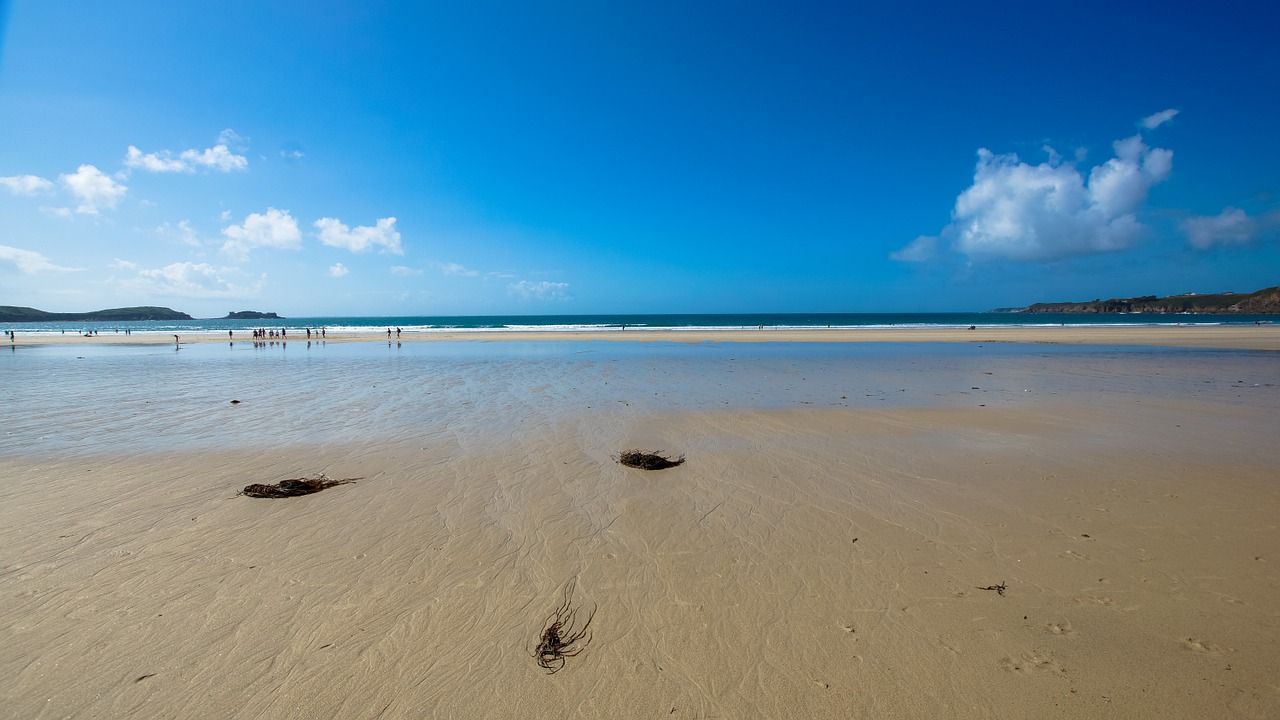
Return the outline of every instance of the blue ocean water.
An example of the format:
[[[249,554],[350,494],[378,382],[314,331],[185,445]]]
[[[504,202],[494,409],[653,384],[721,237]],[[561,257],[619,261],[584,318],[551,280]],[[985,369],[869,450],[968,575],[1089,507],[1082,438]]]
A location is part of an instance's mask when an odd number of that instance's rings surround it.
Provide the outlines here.
[[[95,322],[74,321],[17,323],[0,323],[0,328],[25,332],[69,333],[96,330],[100,333],[121,331],[165,333],[247,331],[256,328],[284,329],[302,334],[308,328],[339,332],[382,330],[389,327],[415,332],[446,331],[554,331],[558,330],[607,331],[625,328],[667,330],[727,329],[763,327],[776,329],[801,328],[963,328],[1118,325],[1123,326],[1168,325],[1248,325],[1264,321],[1274,324],[1280,317],[1276,315],[1117,314],[981,313],[812,313],[548,315],[443,316],[295,317],[272,320],[199,319],[178,321]]]

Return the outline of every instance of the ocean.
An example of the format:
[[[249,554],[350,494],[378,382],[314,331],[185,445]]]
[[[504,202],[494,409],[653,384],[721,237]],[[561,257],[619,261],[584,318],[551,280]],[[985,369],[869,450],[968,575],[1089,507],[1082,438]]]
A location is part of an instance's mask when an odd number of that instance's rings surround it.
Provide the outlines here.
[[[58,456],[275,447],[408,440],[426,445],[450,438],[504,437],[518,430],[584,416],[592,428],[614,427],[651,413],[800,408],[874,410],[920,408],[1021,407],[1059,397],[1082,397],[1099,392],[1161,397],[1233,399],[1275,407],[1278,384],[1273,353],[1175,348],[978,343],[727,343],[557,341],[495,342],[440,341],[396,343],[195,343],[176,349],[172,345],[91,343],[32,345],[0,352],[0,375],[5,385],[5,401],[0,412],[0,456]]]
[[[678,331],[764,327],[774,329],[804,328],[865,329],[905,328],[968,328],[1070,326],[1252,325],[1258,322],[1275,323],[1280,316],[1274,315],[1114,314],[980,313],[799,313],[553,315],[306,317],[258,320],[199,319],[176,321],[94,322],[80,321],[0,323],[2,329],[36,333],[111,332],[155,333],[159,334],[242,331],[263,327],[301,333],[310,328],[340,333],[376,331],[391,327],[409,332],[508,331],[611,331],[625,328]]]

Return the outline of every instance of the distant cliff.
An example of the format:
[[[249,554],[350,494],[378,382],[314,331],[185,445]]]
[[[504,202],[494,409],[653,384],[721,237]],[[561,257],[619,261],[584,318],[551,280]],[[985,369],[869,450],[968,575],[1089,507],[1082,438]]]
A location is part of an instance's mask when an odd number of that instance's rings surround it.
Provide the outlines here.
[[[168,320],[188,320],[193,319],[190,315],[175,311],[169,308],[148,306],[107,309],[83,313],[51,313],[28,307],[0,306],[0,322],[39,322],[62,321],[112,322],[123,321]]]
[[[246,320],[267,319],[283,319],[274,312],[239,311],[229,312],[223,319]]]
[[[1050,303],[1038,303],[1019,310],[1028,313],[1151,313],[1155,314],[1174,313],[1218,314],[1280,314],[1280,287],[1273,287],[1250,293],[1188,294],[1163,297],[1149,296],[1080,302]]]

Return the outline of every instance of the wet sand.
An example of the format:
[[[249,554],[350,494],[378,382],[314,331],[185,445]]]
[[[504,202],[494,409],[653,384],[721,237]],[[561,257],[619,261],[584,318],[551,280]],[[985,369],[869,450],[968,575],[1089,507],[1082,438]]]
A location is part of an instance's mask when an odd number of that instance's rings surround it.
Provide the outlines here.
[[[398,337],[376,332],[328,332],[325,342],[524,341],[553,341],[716,342],[991,342],[1167,346],[1236,349],[1280,350],[1280,323],[1256,326],[1130,326],[1007,327],[966,330],[922,328],[862,329],[778,329],[682,330],[535,331],[458,331],[404,332]],[[106,333],[90,338],[74,333],[63,335],[18,333],[17,342],[27,344],[141,344],[174,345],[173,335],[140,333],[132,335]],[[229,342],[226,333],[205,332],[180,335],[180,343]],[[284,338],[290,343],[305,343],[309,340],[301,331]],[[246,333],[234,338],[234,342],[252,342]]]
[[[454,421],[413,434],[290,443],[273,449],[135,453],[100,450],[87,457],[0,454],[0,715],[7,717],[417,718],[422,717],[726,718],[739,717],[1065,717],[1264,718],[1280,713],[1274,669],[1280,666],[1280,539],[1275,365],[1253,355],[1215,354],[1219,386],[1175,368],[1183,356],[1142,355],[1143,371],[1175,378],[1154,390],[1086,357],[1075,361],[1092,390],[1065,383],[1005,405],[974,396],[967,407],[731,409],[549,414],[547,421],[491,425]],[[575,606],[596,609],[589,643],[554,676],[538,667],[530,652],[570,582]],[[243,485],[319,473],[360,481],[301,498],[265,500],[236,496]],[[687,454],[686,465],[652,474],[619,466],[611,456],[630,446]],[[280,403],[281,423],[297,421],[293,402]]]

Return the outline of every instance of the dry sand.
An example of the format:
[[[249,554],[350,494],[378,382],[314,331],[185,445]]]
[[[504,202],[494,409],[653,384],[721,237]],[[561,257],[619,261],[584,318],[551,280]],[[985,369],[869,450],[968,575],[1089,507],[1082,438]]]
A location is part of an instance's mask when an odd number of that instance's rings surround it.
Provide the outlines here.
[[[230,451],[63,460],[0,459],[0,717],[439,718],[783,718],[1274,717],[1280,714],[1280,618],[1279,448],[1275,408],[1231,401],[1119,395],[1046,399],[1034,408],[752,410],[634,415],[611,421],[587,414],[504,434],[443,429],[427,447],[409,440],[288,447],[268,454]],[[539,668],[529,653],[570,582],[575,605],[595,612],[590,642],[554,676]],[[363,479],[313,495],[279,501],[237,497],[239,487],[317,473]],[[621,467],[610,456],[629,446],[686,453],[687,464],[653,474]]]
[[[728,342],[996,342],[1167,346],[1234,349],[1280,350],[1280,323],[1256,326],[1113,326],[1007,327],[966,330],[925,328],[825,329],[634,330],[596,331],[454,331],[404,332],[398,338],[377,332],[328,332],[326,342],[517,341],[573,341],[606,340],[613,341]],[[125,335],[112,332],[89,338],[77,334],[25,334],[18,332],[17,343],[33,344],[174,344],[173,335],[143,333]],[[181,334],[180,342],[229,342],[226,333],[202,332]],[[305,333],[295,331],[287,340],[292,343],[306,343]],[[251,342],[251,338],[243,333],[235,337],[235,342]]]

